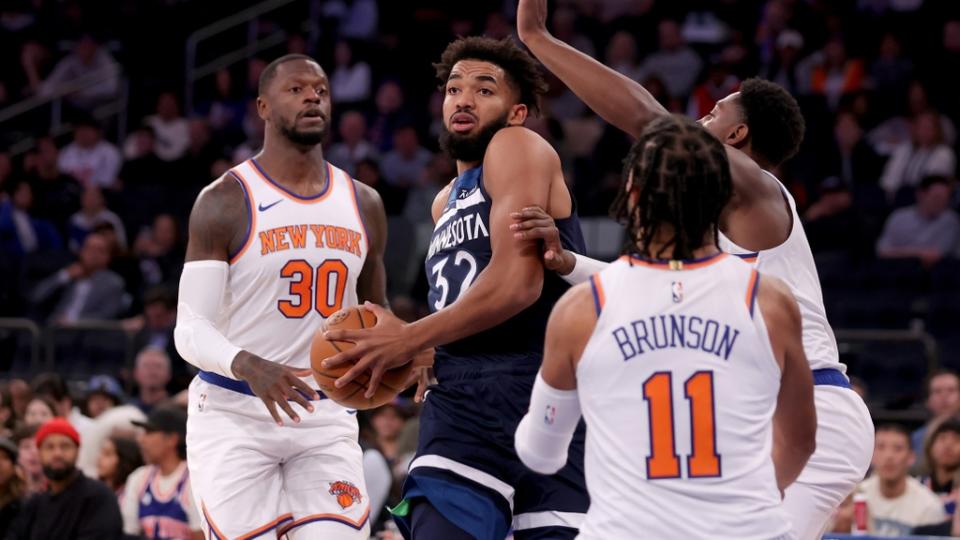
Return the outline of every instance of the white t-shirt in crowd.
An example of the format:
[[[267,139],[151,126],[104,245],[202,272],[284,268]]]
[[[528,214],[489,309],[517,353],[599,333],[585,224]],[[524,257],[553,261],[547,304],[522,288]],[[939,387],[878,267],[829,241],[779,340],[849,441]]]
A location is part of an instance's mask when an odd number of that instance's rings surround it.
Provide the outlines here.
[[[881,494],[879,478],[874,475],[861,483],[861,488],[867,499],[867,507],[870,520],[870,533],[880,536],[893,537],[908,535],[915,526],[941,523],[947,520],[943,505],[939,498],[930,490],[913,477],[907,477],[905,492],[896,498],[886,498]]]

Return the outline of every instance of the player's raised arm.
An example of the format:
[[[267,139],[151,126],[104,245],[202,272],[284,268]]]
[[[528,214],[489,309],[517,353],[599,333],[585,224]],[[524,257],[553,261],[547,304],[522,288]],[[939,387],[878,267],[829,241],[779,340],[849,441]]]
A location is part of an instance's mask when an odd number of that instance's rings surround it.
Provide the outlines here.
[[[817,424],[813,395],[813,380],[811,371],[804,352],[801,333],[801,316],[795,298],[783,282],[771,276],[763,275],[760,279],[757,301],[769,334],[775,357],[781,365],[781,383],[777,406],[773,421],[774,440],[773,455],[778,487],[783,490],[797,478],[815,449]]]
[[[529,410],[519,424],[515,436],[515,446],[518,456],[526,466],[541,474],[554,474],[566,464],[568,448],[581,417],[576,380],[576,366],[594,329],[597,320],[590,285],[583,283],[567,291],[554,307],[547,325],[543,363],[533,387]],[[548,419],[541,413],[546,410],[556,410],[555,415]]]
[[[240,250],[245,240],[248,219],[245,199],[239,183],[230,176],[225,176],[212,184],[201,193],[191,213],[186,260],[180,280],[177,320],[174,334],[177,351],[188,361],[199,369],[235,379],[245,380],[256,395],[262,399],[276,422],[283,424],[276,407],[283,409],[294,422],[299,422],[299,417],[290,406],[287,399],[295,401],[310,413],[314,409],[304,396],[316,400],[316,393],[288,368],[252,354],[231,343],[214,325],[222,308],[229,276],[229,255]]]
[[[552,36],[546,28],[547,10],[547,0],[520,0],[517,13],[518,34],[521,40],[542,63],[595,112],[608,122],[634,137],[638,137],[643,128],[654,118],[668,113],[644,87]]]

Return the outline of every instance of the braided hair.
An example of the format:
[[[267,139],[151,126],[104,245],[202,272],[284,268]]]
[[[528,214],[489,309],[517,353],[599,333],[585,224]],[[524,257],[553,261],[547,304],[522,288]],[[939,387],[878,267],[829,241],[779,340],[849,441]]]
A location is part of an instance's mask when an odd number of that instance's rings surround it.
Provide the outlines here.
[[[611,209],[611,215],[627,227],[628,239],[625,251],[638,253],[648,258],[659,259],[672,248],[672,259],[692,259],[694,250],[704,246],[704,239],[708,232],[717,245],[720,214],[731,198],[732,184],[729,163],[722,143],[694,121],[678,115],[670,115],[655,120],[648,125],[634,144],[625,160],[621,190]],[[673,229],[673,237],[654,253],[650,247],[665,223]]]

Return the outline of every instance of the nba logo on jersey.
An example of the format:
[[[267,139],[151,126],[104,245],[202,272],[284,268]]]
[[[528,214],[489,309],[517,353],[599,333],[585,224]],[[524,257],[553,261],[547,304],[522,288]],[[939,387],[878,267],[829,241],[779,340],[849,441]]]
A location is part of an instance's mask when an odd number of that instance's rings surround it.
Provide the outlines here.
[[[683,285],[681,281],[675,281],[671,283],[672,299],[674,303],[680,303],[683,299]]]
[[[556,407],[549,405],[546,408],[545,413],[544,420],[547,425],[551,425],[555,422],[556,414]]]

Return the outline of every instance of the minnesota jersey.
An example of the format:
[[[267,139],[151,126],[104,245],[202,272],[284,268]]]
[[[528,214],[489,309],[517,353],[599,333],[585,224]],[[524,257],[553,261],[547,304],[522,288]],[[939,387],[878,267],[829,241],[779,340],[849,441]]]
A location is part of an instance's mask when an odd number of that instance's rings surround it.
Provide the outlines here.
[[[468,288],[489,263],[492,255],[489,222],[492,199],[483,186],[483,166],[466,171],[455,179],[446,206],[437,222],[429,245],[425,266],[429,287],[428,304],[431,311],[437,311],[457,300]],[[542,294],[533,305],[498,326],[436,349],[442,357],[474,357],[478,355],[519,354],[535,353],[536,364],[539,364],[546,324],[552,306],[569,286],[553,272],[545,272]],[[555,220],[564,248],[583,254],[584,242],[575,208],[569,218]]]
[[[345,172],[327,164],[329,182],[324,192],[312,197],[302,197],[288,191],[268,176],[252,158],[234,168],[227,174],[242,185],[249,212],[249,230],[244,245],[230,256],[229,281],[221,315],[216,322],[217,327],[231,343],[266,359],[299,369],[310,368],[309,349],[313,334],[320,328],[322,321],[343,307],[357,305],[356,284],[368,252],[368,237],[360,211],[354,182]]]
[[[736,245],[721,233],[720,248],[754,264],[759,271],[782,279],[790,288],[798,303],[802,317],[803,346],[812,369],[832,368],[845,374],[846,366],[840,362],[836,339],[826,315],[820,283],[814,259],[797,210],[795,200],[777,178],[768,172],[763,171],[777,182],[789,203],[792,215],[792,228],[786,241],[779,246],[758,252],[750,252]]]
[[[711,538],[772,539],[788,533],[790,526],[782,512],[772,459],[772,420],[780,385],[780,374],[761,314],[755,302],[759,276],[747,263],[722,253],[704,259],[670,264],[625,256],[591,278],[599,318],[577,367],[578,395],[587,426],[585,473],[591,501],[580,539],[635,538],[640,530],[644,538]]]

